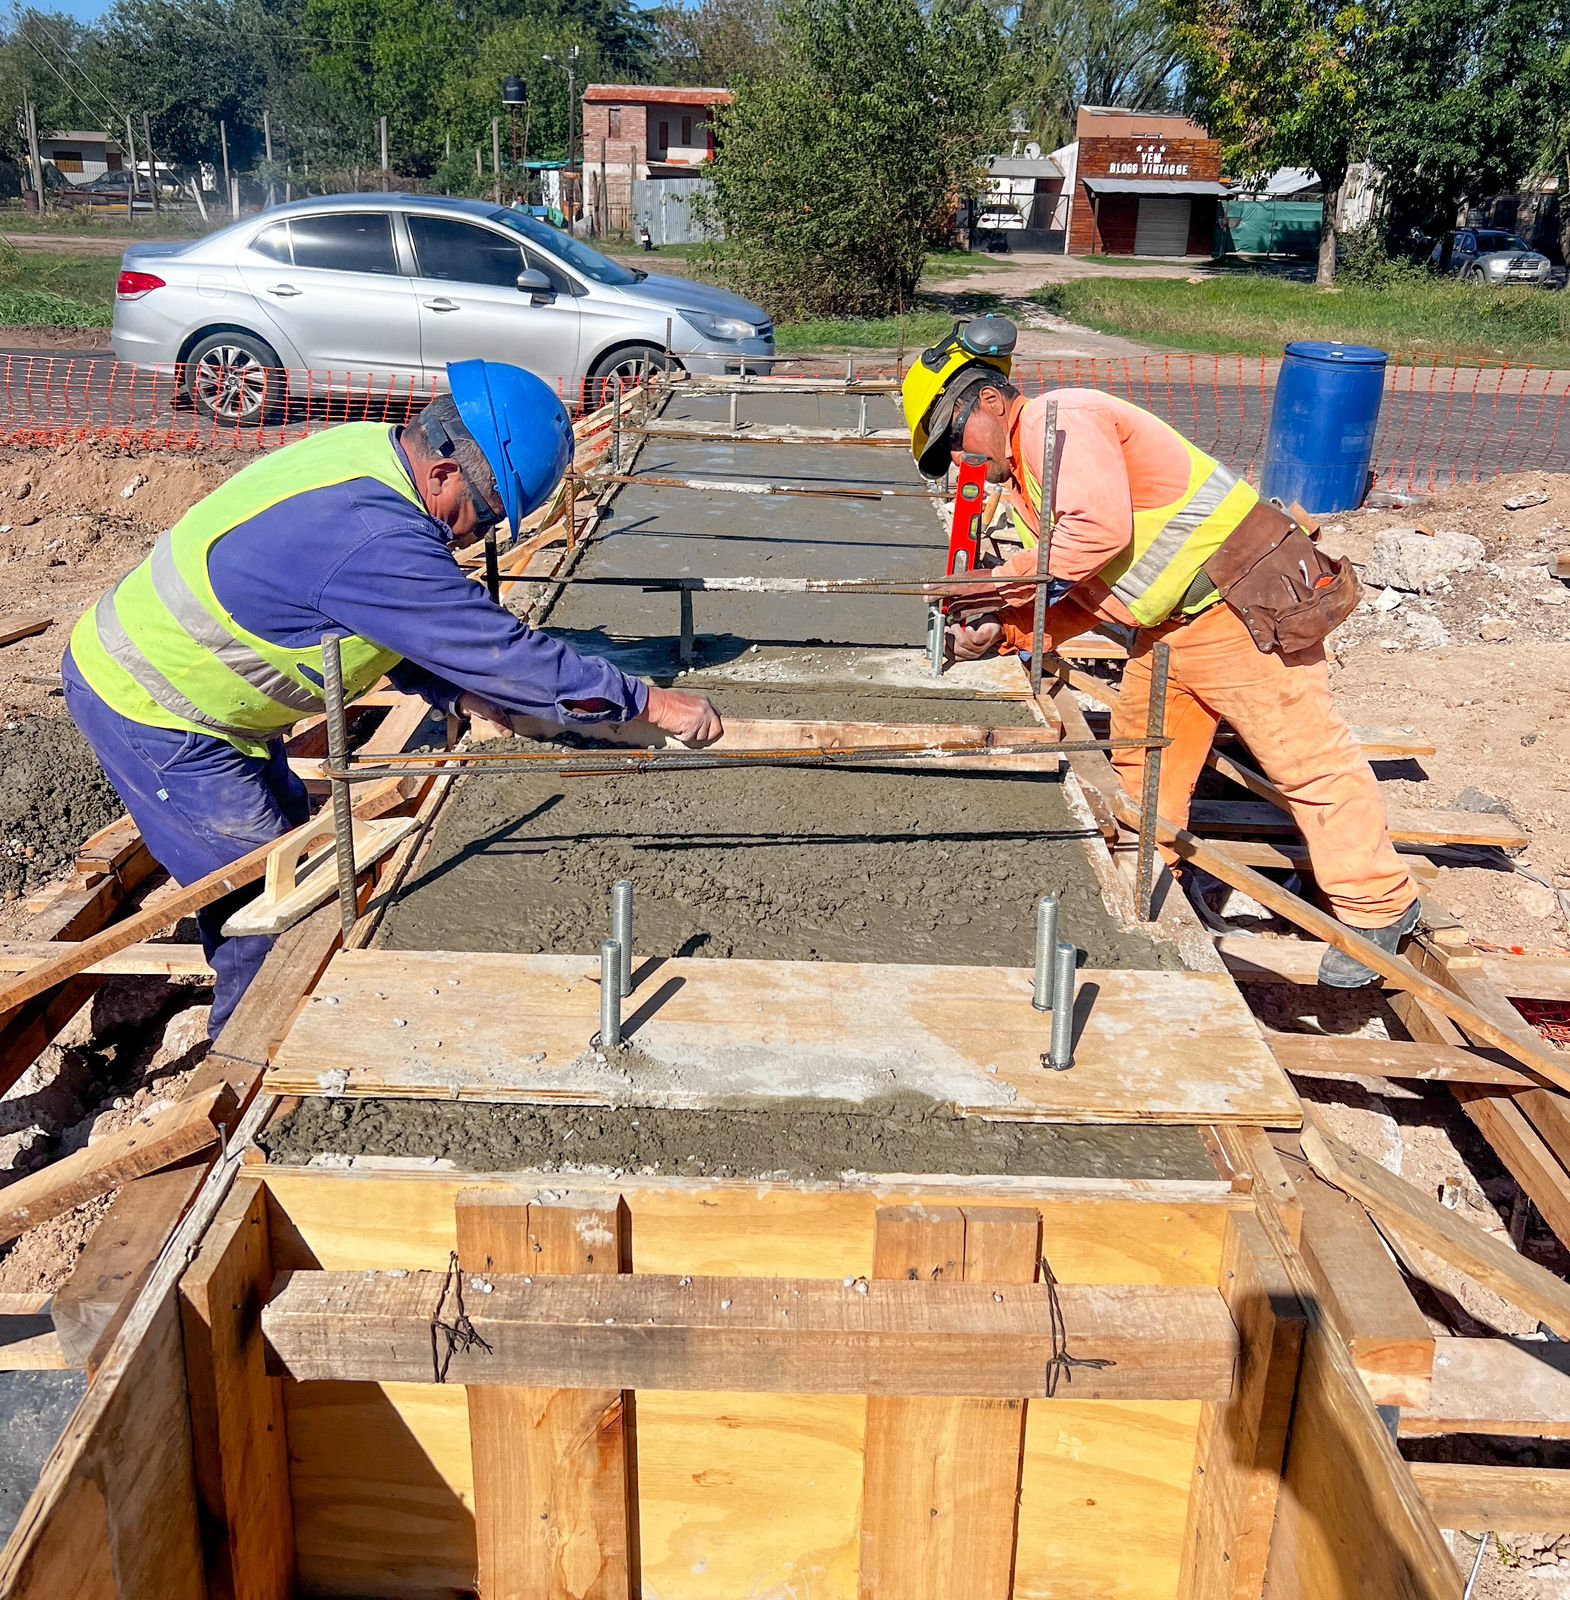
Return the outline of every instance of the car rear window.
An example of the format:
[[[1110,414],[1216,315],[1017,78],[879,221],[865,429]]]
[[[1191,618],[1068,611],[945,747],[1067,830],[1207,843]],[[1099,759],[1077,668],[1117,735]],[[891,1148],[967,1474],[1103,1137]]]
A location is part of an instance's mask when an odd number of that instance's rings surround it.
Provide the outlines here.
[[[398,269],[393,240],[391,215],[376,213],[346,213],[348,214],[295,217],[290,221],[295,265],[353,272],[397,275]]]
[[[287,222],[276,222],[261,231],[251,242],[252,250],[270,259],[287,264],[292,262],[289,235],[289,226]]]

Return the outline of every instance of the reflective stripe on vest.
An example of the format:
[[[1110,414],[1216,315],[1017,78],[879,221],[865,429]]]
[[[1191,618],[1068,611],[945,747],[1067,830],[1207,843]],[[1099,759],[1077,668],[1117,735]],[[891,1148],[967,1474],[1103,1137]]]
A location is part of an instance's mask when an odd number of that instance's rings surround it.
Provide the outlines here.
[[[223,606],[212,589],[207,562],[213,547],[234,528],[286,500],[363,477],[382,482],[424,511],[385,425],[355,424],[324,431],[256,462],[210,494],[158,540],[151,554],[79,621],[72,637],[72,653],[83,676],[105,702],[134,721],[212,733],[250,751],[260,750],[268,737],[323,706],[321,647],[287,647],[248,632]],[[345,688],[351,698],[367,690],[400,656],[353,634],[341,641]]]
[[[1096,574],[1125,605],[1139,626],[1155,626],[1180,609],[1199,610],[1216,598],[1213,587],[1200,583],[1198,600],[1191,595],[1206,563],[1259,500],[1255,489],[1171,428],[1189,459],[1190,477],[1184,493],[1168,505],[1135,511],[1131,546]],[[1022,457],[1018,467],[1039,527],[1043,489]],[[1037,539],[1017,505],[1012,512],[1029,548]]]

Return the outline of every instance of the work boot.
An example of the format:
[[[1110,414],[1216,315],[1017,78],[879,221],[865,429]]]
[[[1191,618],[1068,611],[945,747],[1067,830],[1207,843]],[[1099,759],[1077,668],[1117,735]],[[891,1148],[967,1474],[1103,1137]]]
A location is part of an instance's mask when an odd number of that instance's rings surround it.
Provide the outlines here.
[[[1326,949],[1318,970],[1318,983],[1342,989],[1360,988],[1379,981],[1381,975],[1360,961],[1334,947]],[[1385,927],[1351,929],[1385,951],[1394,955],[1401,940],[1418,926],[1421,915],[1421,901],[1416,899],[1398,919]]]

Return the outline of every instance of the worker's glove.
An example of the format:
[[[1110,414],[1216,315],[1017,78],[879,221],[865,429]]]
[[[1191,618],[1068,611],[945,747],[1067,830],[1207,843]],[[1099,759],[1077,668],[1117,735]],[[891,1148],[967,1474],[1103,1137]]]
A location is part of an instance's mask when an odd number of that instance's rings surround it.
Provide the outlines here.
[[[948,624],[945,631],[948,657],[955,661],[972,661],[980,659],[996,650],[1004,638],[1004,626],[993,617],[982,616],[969,623]]]
[[[469,720],[471,744],[477,744],[504,737],[511,737],[515,731],[509,713],[480,696],[466,691],[459,697],[455,709],[457,715]]]
[[[720,714],[709,699],[704,695],[650,686],[644,720],[686,745],[697,747],[711,744],[721,736],[724,730]]]

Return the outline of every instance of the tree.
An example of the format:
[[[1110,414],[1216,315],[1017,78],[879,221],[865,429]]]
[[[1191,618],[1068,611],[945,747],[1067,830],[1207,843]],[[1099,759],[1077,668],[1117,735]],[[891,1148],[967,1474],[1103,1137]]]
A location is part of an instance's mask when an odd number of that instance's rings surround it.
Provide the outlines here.
[[[17,11],[0,49],[0,144],[5,154],[19,160],[26,155],[24,100],[33,102],[39,133],[68,129],[110,129],[114,113],[104,95],[98,72],[98,37],[91,27],[64,13],[27,9]]]
[[[732,104],[720,110],[713,207],[726,232],[726,275],[763,301],[775,315],[885,315],[911,303],[927,250],[963,198],[979,192],[982,158],[1003,135],[1013,82],[997,17],[981,0],[928,8],[913,0],[791,0],[780,16],[786,59],[776,75],[739,80]]]
[[[1570,89],[1565,73],[1566,7],[1561,1],[1558,18],[1539,0],[1407,0],[1383,43],[1368,146],[1369,157],[1380,166],[1393,235],[1444,233],[1454,226],[1461,205],[1517,187],[1541,153],[1543,127],[1551,126],[1556,97],[1563,116]]]
[[[1180,86],[1180,53],[1176,32],[1160,0],[1022,0],[1010,47],[1032,66],[1029,115],[1032,131],[1050,149],[1073,139],[1076,113],[1081,104],[1123,107],[1130,110],[1164,110],[1175,105]]]
[[[1319,175],[1327,196],[1319,250],[1318,281],[1322,287],[1334,282],[1339,204],[1349,168],[1366,150],[1376,96],[1379,51],[1391,28],[1395,0],[1165,0],[1187,67],[1187,103],[1222,143],[1225,167],[1237,175],[1262,176],[1283,165],[1310,168]]]
[[[658,14],[660,75],[672,83],[726,85],[743,78],[758,78],[774,72],[782,65],[784,49],[780,28],[778,0],[703,0],[695,7],[672,6]]]

